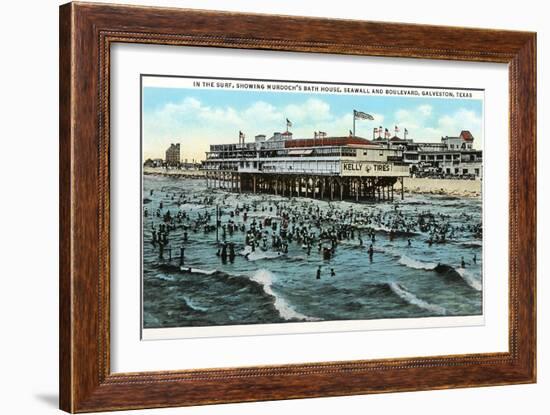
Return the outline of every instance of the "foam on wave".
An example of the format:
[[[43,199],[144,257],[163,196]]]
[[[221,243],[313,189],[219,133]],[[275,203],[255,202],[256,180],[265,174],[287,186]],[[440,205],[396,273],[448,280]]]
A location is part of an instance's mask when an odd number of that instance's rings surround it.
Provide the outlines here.
[[[465,269],[463,268],[457,268],[456,271],[468,285],[478,291],[482,291],[482,284],[480,280],[471,273]]]
[[[429,303],[417,297],[406,289],[404,286],[396,282],[390,282],[388,285],[393,292],[406,302],[421,308],[440,315],[445,315],[447,312],[445,308],[441,306],[434,304]]]
[[[272,290],[273,278],[273,274],[269,271],[265,269],[260,269],[253,274],[251,280],[261,285],[266,293],[274,298],[274,306],[282,318],[286,320],[316,321],[316,319],[309,317],[294,310],[286,301],[286,300],[279,296]]]
[[[437,265],[436,263],[429,262],[425,262],[412,258],[409,257],[405,255],[402,255],[399,260],[398,262],[402,265],[406,266],[410,268],[422,270],[434,270]]]

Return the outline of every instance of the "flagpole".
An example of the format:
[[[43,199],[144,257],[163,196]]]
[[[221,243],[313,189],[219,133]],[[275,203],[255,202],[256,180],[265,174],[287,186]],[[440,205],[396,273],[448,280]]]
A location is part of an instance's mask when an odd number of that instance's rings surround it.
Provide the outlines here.
[[[356,123],[355,110],[353,110],[353,137],[357,136],[356,135],[356,127],[355,125]]]

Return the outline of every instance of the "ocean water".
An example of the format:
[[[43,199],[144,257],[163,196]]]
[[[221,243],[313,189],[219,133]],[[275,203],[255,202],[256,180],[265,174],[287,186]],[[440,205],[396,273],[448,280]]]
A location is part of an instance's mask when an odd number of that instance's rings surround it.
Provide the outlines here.
[[[431,195],[409,195],[402,201],[379,203],[332,202],[300,198],[288,198],[264,194],[240,194],[206,188],[205,180],[145,175],[143,192],[143,279],[143,328],[159,328],[315,321],[481,315],[482,311],[482,199]],[[159,243],[153,241],[153,232],[158,234],[161,223],[169,227],[162,256]],[[260,236],[254,250],[246,244],[247,233],[252,226]],[[223,241],[234,246],[235,257],[221,255],[220,246]],[[286,231],[284,241],[287,247],[276,242],[282,228]],[[220,226],[216,235],[216,208],[220,211]],[[180,256],[182,246],[184,250],[183,266]]]

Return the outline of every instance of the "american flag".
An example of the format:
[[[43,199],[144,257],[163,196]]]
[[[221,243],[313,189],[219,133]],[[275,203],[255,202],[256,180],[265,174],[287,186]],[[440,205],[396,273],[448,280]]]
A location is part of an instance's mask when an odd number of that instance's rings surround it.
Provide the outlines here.
[[[355,119],[374,120],[374,117],[371,115],[361,111],[354,110],[354,117]]]

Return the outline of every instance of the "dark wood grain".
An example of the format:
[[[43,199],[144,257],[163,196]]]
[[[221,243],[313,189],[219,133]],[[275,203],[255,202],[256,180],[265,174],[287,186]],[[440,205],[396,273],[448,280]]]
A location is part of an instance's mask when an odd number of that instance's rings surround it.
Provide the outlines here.
[[[59,264],[60,273],[59,292],[59,343],[60,357],[59,362],[60,384],[60,394],[59,401],[60,407],[68,411],[72,411],[73,407],[72,387],[73,383],[72,356],[72,323],[71,319],[73,291],[71,287],[71,258],[72,248],[70,230],[71,232],[71,141],[73,140],[71,124],[73,118],[71,104],[73,100],[71,83],[72,75],[71,66],[72,44],[72,29],[71,10],[68,6],[60,8],[59,71],[60,80],[59,89],[59,96],[60,108],[59,119],[60,145],[59,168],[60,172],[59,183],[60,194],[59,205],[59,248],[60,253]]]
[[[536,377],[536,305],[536,37],[534,33],[282,16],[276,16],[77,3],[70,3],[60,8],[60,407],[69,412],[78,412],[327,396],[535,382]],[[109,313],[109,95],[110,45],[117,42],[256,49],[509,63],[510,77],[510,145],[510,309],[509,352],[421,358],[316,363],[276,366],[120,374],[110,372]]]

